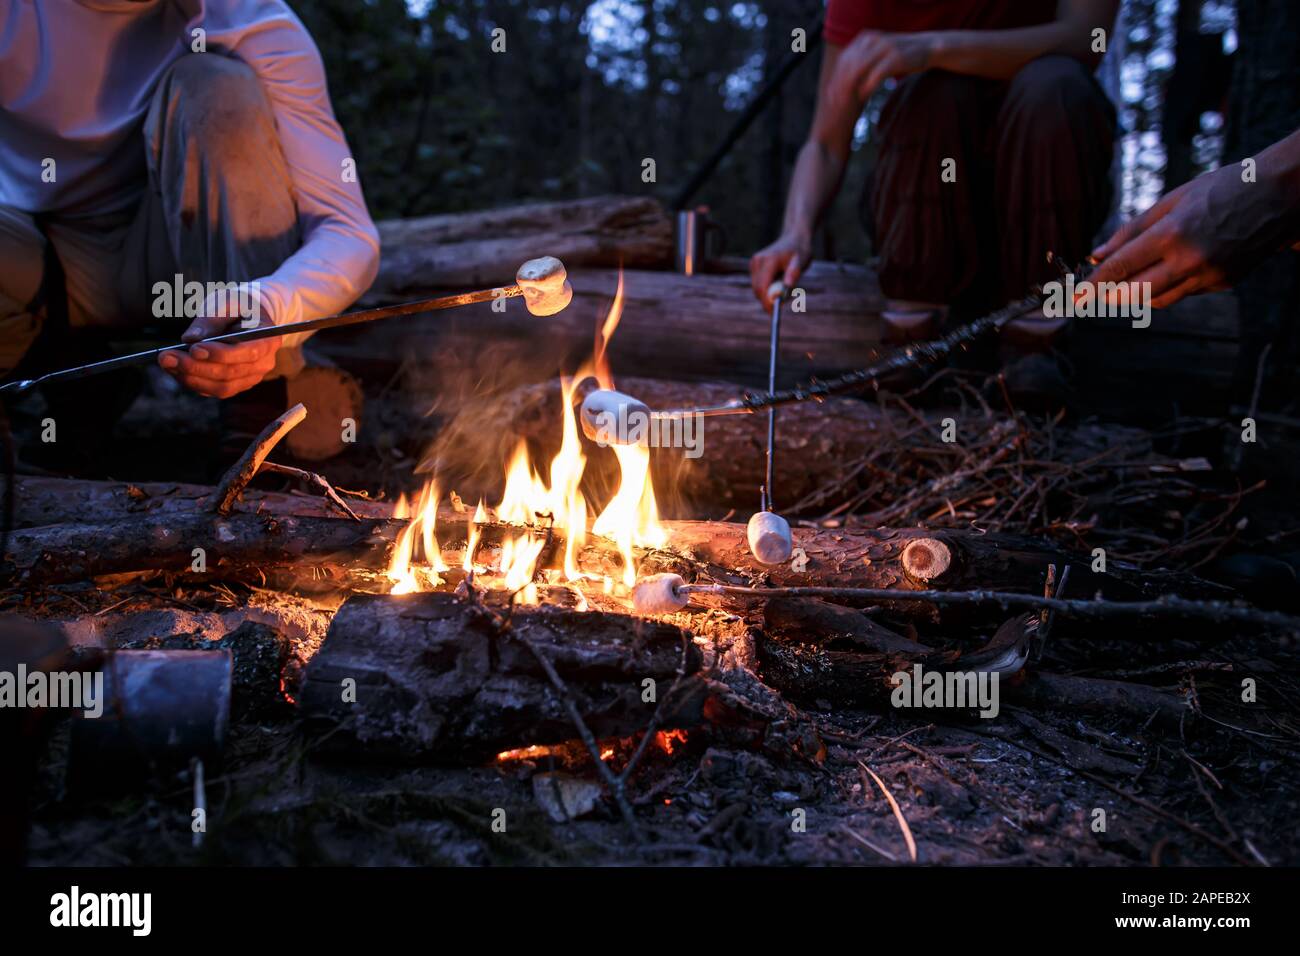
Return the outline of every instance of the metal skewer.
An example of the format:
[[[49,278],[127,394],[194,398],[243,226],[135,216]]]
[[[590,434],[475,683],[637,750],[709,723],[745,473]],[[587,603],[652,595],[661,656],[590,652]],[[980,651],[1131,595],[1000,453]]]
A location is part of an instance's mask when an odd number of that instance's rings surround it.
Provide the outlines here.
[[[532,314],[547,315],[560,311],[568,302],[572,294],[562,263],[550,257],[528,261],[520,268],[517,282],[511,285],[458,294],[441,296],[281,325],[260,326],[223,333],[188,343],[181,343],[133,353],[0,385],[0,393],[20,393],[42,384],[80,379],[150,362],[168,352],[184,351],[203,344],[234,344],[365,323],[395,317],[454,308],[467,305],[523,296]]]
[[[787,290],[783,282],[777,281],[769,290],[769,294],[772,298],[772,316],[771,320],[768,389],[769,396],[775,394],[777,371],[781,310],[782,302]],[[775,422],[777,410],[773,404],[768,409],[768,419],[765,481],[760,497],[762,511],[773,511]]]
[[[747,525],[747,542],[754,557],[763,564],[773,565],[783,563],[792,554],[792,536],[789,523],[773,510],[774,488],[774,449],[777,406],[771,404],[768,408],[765,479],[760,491],[760,511],[751,516]],[[782,300],[788,292],[783,282],[777,281],[767,290],[772,302],[768,387],[769,396],[775,394],[776,384]]]

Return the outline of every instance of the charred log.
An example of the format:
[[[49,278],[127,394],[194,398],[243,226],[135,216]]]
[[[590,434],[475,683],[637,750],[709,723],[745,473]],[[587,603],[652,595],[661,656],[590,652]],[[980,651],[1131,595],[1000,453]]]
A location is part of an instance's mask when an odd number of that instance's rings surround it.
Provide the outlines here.
[[[578,712],[595,737],[625,737],[645,729],[656,707],[661,708],[660,728],[688,727],[700,721],[704,699],[700,653],[679,628],[616,615],[537,608],[516,608],[504,628],[495,613],[446,593],[352,597],[337,613],[319,653],[308,666],[300,698],[302,711],[325,753],[363,754],[380,759],[478,763],[508,749],[570,741],[579,735],[561,697],[533,652],[545,655],[563,680]],[[674,695],[667,694],[680,667],[685,675]],[[644,700],[648,686],[655,687],[657,702]],[[348,685],[356,689],[349,701]]]

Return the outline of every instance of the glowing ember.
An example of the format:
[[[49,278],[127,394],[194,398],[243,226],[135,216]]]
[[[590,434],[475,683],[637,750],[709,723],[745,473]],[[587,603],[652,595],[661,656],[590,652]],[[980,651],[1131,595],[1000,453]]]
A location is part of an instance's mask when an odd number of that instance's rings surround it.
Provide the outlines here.
[[[687,734],[683,729],[666,730],[661,730],[656,733],[655,740],[656,745],[665,753],[671,755],[677,746],[687,741]]]
[[[497,754],[496,758],[497,762],[504,762],[535,759],[553,754],[556,749],[552,747],[539,745],[534,745],[512,750],[503,751]]]

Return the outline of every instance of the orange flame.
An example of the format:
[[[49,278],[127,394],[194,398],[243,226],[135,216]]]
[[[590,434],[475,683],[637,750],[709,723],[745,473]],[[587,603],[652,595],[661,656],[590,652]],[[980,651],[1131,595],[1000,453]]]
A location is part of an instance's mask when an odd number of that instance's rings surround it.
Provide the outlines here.
[[[607,354],[607,347],[621,319],[624,297],[624,280],[623,271],[620,265],[615,295],[602,326],[597,330],[592,360],[595,376],[602,389],[614,389],[614,382]]]
[[[417,532],[420,536],[425,573],[431,584],[440,583],[439,573],[447,570],[436,535],[437,503],[440,496],[435,484],[429,481],[421,491],[415,516],[398,536],[387,573],[388,578],[394,583],[390,592],[398,595],[422,590],[413,562]],[[411,518],[411,509],[405,495],[401,495],[394,508],[394,518]]]
[[[473,562],[480,537],[480,527],[488,518],[482,501],[480,500],[473,516],[467,527],[467,538],[466,547],[462,564],[462,569],[468,573],[472,573],[476,570]]]
[[[538,597],[534,579],[545,542],[536,532],[549,527],[563,534],[565,540],[564,573],[568,581],[593,577],[581,571],[578,558],[587,539],[589,507],[580,486],[587,463],[574,411],[575,386],[585,377],[595,376],[603,388],[615,387],[606,349],[620,321],[624,302],[623,272],[620,268],[616,294],[597,333],[592,365],[575,376],[562,378],[562,444],[543,476],[531,460],[525,441],[520,440],[507,464],[502,498],[493,510],[497,519],[518,527],[503,543],[496,570],[503,576],[505,587],[526,603],[536,603]],[[590,526],[593,533],[613,539],[624,559],[623,585],[630,589],[636,581],[635,547],[661,547],[668,537],[659,521],[657,504],[651,480],[649,448],[644,445],[613,447],[621,471],[616,492]],[[400,535],[388,573],[397,594],[421,589],[412,560],[418,532],[429,579],[446,570],[436,536],[438,492],[432,481],[426,485],[416,503],[416,516]],[[481,501],[467,529],[467,546],[461,567],[469,574],[481,569],[473,564],[481,530],[489,515]],[[412,512],[404,495],[395,506],[394,517],[407,518]],[[609,593],[614,582],[598,577]]]

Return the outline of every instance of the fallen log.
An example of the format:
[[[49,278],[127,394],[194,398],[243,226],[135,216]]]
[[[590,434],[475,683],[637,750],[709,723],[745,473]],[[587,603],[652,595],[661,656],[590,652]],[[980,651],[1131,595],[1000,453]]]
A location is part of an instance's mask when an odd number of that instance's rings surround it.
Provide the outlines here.
[[[382,571],[389,565],[397,536],[408,523],[403,520],[324,518],[283,515],[238,513],[225,516],[198,513],[154,515],[95,523],[63,524],[15,530],[10,536],[0,569],[0,579],[22,587],[86,581],[106,575],[143,571],[191,573],[204,580],[241,580],[264,583],[271,568],[281,568],[321,585],[342,586],[356,570]]]
[[[894,674],[909,673],[918,663],[924,671],[974,672],[999,669],[991,664],[1008,659],[998,651],[1031,636],[1029,619],[1022,616],[1005,621],[985,648],[972,652],[941,651],[915,644],[908,647],[895,638],[882,638],[853,618],[855,611],[806,600],[769,603],[758,653],[763,679],[795,702],[827,702],[840,706],[890,708],[895,689]],[[1153,720],[1165,727],[1174,726],[1189,712],[1183,699],[1143,684],[1018,670],[1026,662],[1023,654],[1014,658],[1013,672],[999,674],[998,691],[1002,703],[1012,702],[1036,709],[1094,716],[1120,717],[1141,722]]]
[[[1087,556],[1061,549],[1039,539],[961,529],[930,530],[913,528],[865,530],[793,528],[795,558],[789,563],[772,567],[761,565],[749,553],[744,524],[721,522],[668,521],[671,549],[703,563],[719,583],[742,583],[741,579],[760,580],[779,586],[829,586],[851,588],[876,588],[1016,591],[1041,594],[1048,564],[1071,565],[1068,597],[1089,597],[1097,595],[1116,601],[1151,599],[1170,594],[1189,598],[1226,599],[1235,596],[1231,589],[1180,571],[1143,569],[1118,561],[1109,562],[1106,573],[1093,572]],[[909,577],[904,565],[904,554],[914,548],[946,550],[948,565],[941,574],[923,581]]]
[[[447,593],[352,597],[338,610],[320,650],[306,669],[299,708],[322,752],[387,760],[481,763],[506,750],[571,741],[579,735],[566,707],[571,703],[596,738],[628,737],[646,728],[658,706],[660,729],[691,727],[700,721],[705,696],[700,653],[681,630],[663,623],[643,622],[619,615],[538,608],[515,608],[505,629],[495,614]],[[534,652],[545,656],[568,688],[568,702],[558,691]],[[645,701],[646,681],[653,680],[657,702]],[[686,675],[669,697],[679,667]]]
[[[589,266],[666,269],[672,258],[672,222],[662,204],[649,197],[605,196],[569,201],[522,204],[503,208],[378,222],[382,253],[379,273],[370,293],[400,293],[442,287],[486,287],[511,283],[521,262],[544,255],[558,256],[568,267]]]
[[[1165,727],[1175,727],[1192,713],[1185,700],[1178,696],[1140,683],[1045,673],[1032,673],[1009,693],[1010,699],[1037,709],[1060,711],[1070,714],[1108,717],[1121,716],[1140,722],[1152,720]]]
[[[486,387],[506,388],[552,378],[558,369],[576,369],[591,356],[594,331],[607,315],[618,284],[618,270],[570,268],[573,303],[557,315],[540,320],[511,303],[499,313],[488,304],[469,306],[441,314],[435,323],[416,318],[322,332],[313,339],[313,347],[334,362],[360,376],[386,381],[411,357],[408,385],[445,399],[463,387],[466,394],[481,395]],[[630,269],[624,270],[624,309],[608,351],[616,374],[651,370],[680,381],[711,382],[723,379],[751,387],[767,387],[770,321],[752,294],[748,272],[691,275]],[[780,347],[779,386],[790,386],[814,376],[827,377],[871,364],[880,355],[881,329],[876,317],[884,305],[873,273],[861,266],[815,263],[800,280],[807,311],[790,314],[783,326]]]
[[[933,652],[932,648],[907,638],[874,621],[860,610],[812,598],[797,599],[777,598],[767,602],[764,611],[764,628],[767,633],[814,636],[823,641],[840,641],[856,649],[903,658],[922,657]]]
[[[739,415],[698,419],[698,430],[660,433],[660,446],[676,441],[676,446],[650,448],[652,475],[661,512],[719,518],[733,511],[743,519],[759,508],[759,488],[765,472],[766,415]],[[490,492],[499,481],[501,467],[521,440],[527,443],[533,461],[548,461],[560,450],[562,394],[558,380],[520,387],[486,401],[466,403],[444,428],[421,466],[471,499]],[[838,479],[849,492],[854,488],[851,471],[861,472],[864,457],[916,424],[856,398],[833,398],[823,402],[809,402],[780,410],[775,459],[775,510],[782,511]],[[656,409],[718,404],[741,395],[741,387],[718,383],[696,384],[632,377],[618,378],[618,387]],[[612,494],[618,479],[618,462],[612,450],[600,448],[583,434],[581,438],[587,462],[583,485],[593,499],[602,500]],[[816,503],[824,512],[827,502]]]
[[[15,528],[25,528],[80,522],[108,523],[129,518],[199,513],[213,493],[214,486],[171,482],[125,482],[67,479],[39,476],[18,476],[15,481]],[[321,496],[246,489],[238,510],[251,513],[262,512],[278,516],[337,517],[338,511]],[[391,503],[350,497],[345,498],[350,508],[362,518],[389,518],[393,510]]]

